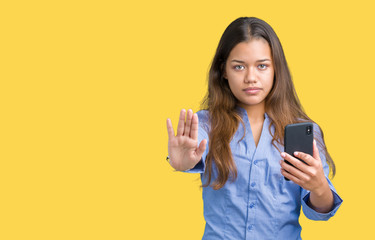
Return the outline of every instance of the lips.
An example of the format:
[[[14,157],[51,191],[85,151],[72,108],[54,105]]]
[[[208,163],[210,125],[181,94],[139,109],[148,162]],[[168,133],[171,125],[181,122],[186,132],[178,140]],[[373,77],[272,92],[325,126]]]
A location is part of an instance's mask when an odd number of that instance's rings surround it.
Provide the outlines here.
[[[257,90],[261,90],[261,88],[254,87],[251,87],[243,89],[245,91]]]
[[[261,91],[262,89],[263,88],[253,87],[248,87],[250,88],[246,88],[242,90],[244,91],[248,94],[255,94]]]

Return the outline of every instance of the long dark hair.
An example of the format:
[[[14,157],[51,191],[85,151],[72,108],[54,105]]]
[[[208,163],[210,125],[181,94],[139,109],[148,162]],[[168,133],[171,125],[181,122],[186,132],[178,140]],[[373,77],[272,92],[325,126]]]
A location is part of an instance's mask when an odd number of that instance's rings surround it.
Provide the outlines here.
[[[237,170],[232,155],[230,147],[230,142],[240,123],[244,124],[240,114],[236,109],[238,101],[231,91],[227,80],[223,77],[226,62],[231,50],[238,44],[242,42],[248,42],[254,39],[263,39],[267,41],[270,47],[275,71],[273,86],[265,101],[265,109],[271,121],[269,128],[271,134],[271,126],[275,126],[275,131],[273,135],[272,144],[277,148],[275,142],[283,144],[283,135],[284,127],[288,124],[304,121],[313,122],[304,111],[296,93],[280,41],[271,26],[264,21],[254,17],[241,17],[232,22],[226,29],[221,38],[219,43],[209,71],[208,88],[208,92],[202,102],[201,107],[209,111],[210,120],[211,126],[209,136],[209,150],[206,160],[206,167],[205,174],[207,181],[202,187],[206,187],[210,185],[215,189],[221,189],[228,179],[235,180],[237,176]],[[323,133],[320,128],[322,142],[318,140],[318,144],[323,150],[333,176],[335,175],[335,165],[325,146]],[[218,175],[214,182],[211,184],[213,162],[215,163]]]

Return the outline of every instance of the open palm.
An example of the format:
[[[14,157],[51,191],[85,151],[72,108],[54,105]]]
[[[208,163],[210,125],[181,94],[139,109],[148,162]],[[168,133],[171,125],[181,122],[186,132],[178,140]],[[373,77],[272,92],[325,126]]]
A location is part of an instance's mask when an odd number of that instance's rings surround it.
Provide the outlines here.
[[[198,147],[198,118],[197,113],[193,114],[193,111],[189,109],[186,116],[186,112],[183,108],[181,111],[177,128],[177,135],[175,135],[173,127],[170,119],[167,119],[168,141],[168,151],[170,159],[170,163],[172,167],[179,171],[184,171],[193,168],[200,160],[206,148],[207,139],[202,140]],[[187,120],[185,122],[185,115]]]

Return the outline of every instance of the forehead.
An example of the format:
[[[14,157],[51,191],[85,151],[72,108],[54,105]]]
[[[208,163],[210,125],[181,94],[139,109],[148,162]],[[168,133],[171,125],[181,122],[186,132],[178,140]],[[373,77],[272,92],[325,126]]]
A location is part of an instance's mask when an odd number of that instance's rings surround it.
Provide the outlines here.
[[[271,51],[270,47],[267,41],[263,39],[253,39],[250,41],[246,42],[242,42],[236,45],[231,51],[228,58],[229,61],[233,60],[233,59],[245,61],[255,61],[261,59],[265,59],[267,58],[272,60]]]

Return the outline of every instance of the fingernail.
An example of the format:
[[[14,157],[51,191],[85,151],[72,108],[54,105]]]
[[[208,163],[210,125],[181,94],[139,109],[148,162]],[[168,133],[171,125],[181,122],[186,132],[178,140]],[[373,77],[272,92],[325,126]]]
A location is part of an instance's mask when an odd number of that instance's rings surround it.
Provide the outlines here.
[[[283,158],[286,156],[285,152],[282,152],[281,155]]]
[[[294,155],[297,156],[298,156],[299,153],[298,152],[294,152]]]

